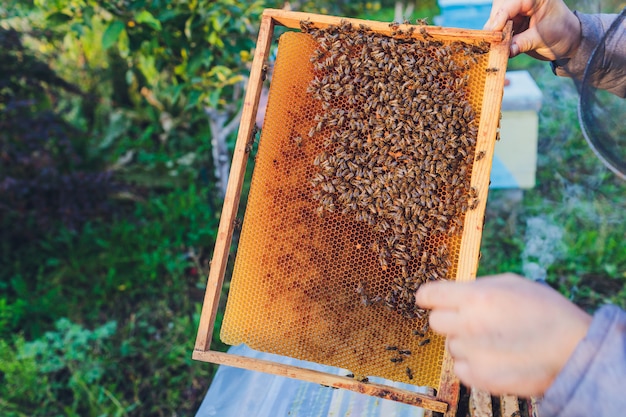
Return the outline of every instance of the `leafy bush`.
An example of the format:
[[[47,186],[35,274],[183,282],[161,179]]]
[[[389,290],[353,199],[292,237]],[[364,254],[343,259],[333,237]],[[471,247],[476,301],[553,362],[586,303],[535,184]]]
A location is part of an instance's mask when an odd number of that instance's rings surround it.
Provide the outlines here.
[[[73,101],[72,123],[95,133],[95,144],[100,152],[107,151],[118,176],[141,186],[160,189],[183,186],[201,176],[206,185],[212,182],[211,138],[220,133],[211,130],[207,110],[223,112],[228,120],[236,116],[243,94],[243,87],[251,60],[262,2],[247,2],[231,0],[185,2],[181,1],[156,2],[76,0],[38,0],[35,4],[39,13],[46,16],[33,24],[47,29],[45,38],[36,40],[48,51],[59,51],[55,68],[64,76],[77,80],[89,96],[99,100],[83,99]]]
[[[101,415],[107,410],[110,415],[159,415],[164,412],[190,414],[199,404],[215,368],[190,360],[199,318],[199,309],[203,296],[204,282],[208,268],[206,260],[215,239],[217,218],[215,212],[206,209],[207,190],[191,187],[185,190],[175,190],[138,205],[133,214],[134,221],[90,222],[79,232],[61,228],[44,239],[20,246],[18,251],[13,250],[2,240],[2,264],[7,266],[1,270],[0,306],[0,321],[8,324],[0,333],[5,338],[20,330],[28,340],[49,340],[45,333],[49,323],[60,317],[71,317],[74,322],[97,324],[112,320],[118,323],[117,332],[107,339],[106,354],[99,356],[106,372],[89,386],[89,391],[77,389],[66,395],[53,395],[57,403],[42,402],[42,415],[50,415],[62,405],[71,410],[83,410],[76,415]],[[61,379],[50,380],[53,374],[45,374],[42,385],[57,383],[59,388],[69,381],[65,371],[60,371]],[[61,335],[75,327],[57,326],[57,339],[66,337]],[[28,382],[30,375],[23,373],[15,377]],[[33,366],[39,372],[43,371],[39,358]],[[113,398],[123,406],[114,405],[103,397]],[[14,347],[14,356],[20,352],[19,339]],[[5,356],[11,350],[11,344],[4,343]],[[37,258],[40,262],[25,262]],[[89,356],[83,366],[89,366]]]
[[[116,322],[110,322],[91,331],[66,319],[59,319],[55,325],[55,331],[46,332],[43,337],[32,342],[25,342],[23,338],[16,338],[14,350],[5,341],[0,341],[0,372],[1,376],[0,391],[1,405],[4,410],[3,415],[10,416],[84,415],[122,415],[128,410],[119,410],[120,404],[104,386],[99,385],[110,365],[107,360],[110,350],[107,340],[116,332]]]
[[[9,311],[13,314],[6,332],[21,329],[28,335],[38,336],[42,324],[64,316],[95,322],[101,317],[114,317],[125,321],[135,310],[135,301],[151,303],[164,297],[172,297],[173,301],[185,299],[179,306],[193,310],[183,294],[196,291],[196,285],[205,278],[200,275],[207,270],[201,260],[200,271],[190,276],[189,269],[197,268],[196,259],[206,259],[215,239],[217,218],[214,212],[206,209],[207,190],[199,190],[192,186],[185,190],[176,190],[166,195],[153,197],[149,203],[138,205],[133,214],[136,220],[110,223],[98,222],[89,223],[79,232],[61,228],[53,235],[12,249],[9,242],[1,241],[2,264],[7,266],[0,271],[0,295],[7,297]],[[37,263],[24,262],[28,259],[40,259]],[[189,257],[190,252],[197,254],[194,258]]]
[[[87,156],[85,151],[75,145],[80,142],[82,134],[56,113],[52,102],[61,90],[80,96],[80,91],[57,76],[49,66],[33,55],[24,47],[17,31],[0,29],[0,132],[0,148],[2,152],[2,163],[0,167],[0,216],[3,220],[0,228],[10,236],[24,233],[24,226],[31,218],[38,228],[46,227],[58,220],[62,220],[68,227],[75,227],[85,221],[99,215],[108,214],[113,210],[109,195],[122,188],[112,180],[112,175]]]

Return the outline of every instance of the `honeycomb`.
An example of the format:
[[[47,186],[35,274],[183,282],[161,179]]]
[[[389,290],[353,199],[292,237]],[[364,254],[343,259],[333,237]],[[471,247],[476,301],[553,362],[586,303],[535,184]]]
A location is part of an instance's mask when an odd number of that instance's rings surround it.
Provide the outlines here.
[[[455,279],[464,213],[474,207],[475,190],[468,187],[485,80],[488,46],[432,39],[422,28],[422,40],[394,29],[394,38],[368,32],[368,28],[332,27],[323,31],[303,24],[303,33],[287,32],[280,37],[267,108],[221,332],[222,342],[233,345],[244,343],[254,349],[348,369],[358,378],[376,376],[416,385],[438,387],[445,340],[428,329],[426,312],[415,306],[414,293],[421,283],[436,279]],[[407,110],[431,122],[424,124],[416,115],[415,126],[397,126]],[[373,81],[381,84],[378,90],[359,91],[357,87]],[[379,67],[384,83],[375,77]],[[423,74],[414,80],[411,71]],[[345,70],[347,64],[358,71]]]

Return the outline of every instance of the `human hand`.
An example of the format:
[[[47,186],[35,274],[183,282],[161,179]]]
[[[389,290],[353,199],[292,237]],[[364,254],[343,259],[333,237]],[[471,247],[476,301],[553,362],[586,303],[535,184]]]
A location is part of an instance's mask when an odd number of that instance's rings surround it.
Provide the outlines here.
[[[557,60],[571,57],[579,46],[581,39],[581,31],[579,19],[569,9],[562,0],[494,0],[489,18],[484,27],[485,30],[502,30],[508,20],[513,20],[513,35],[510,50],[510,57],[514,57],[521,53],[525,53],[537,59],[544,60]]]
[[[494,394],[510,394],[522,396],[543,395],[561,370],[579,342],[584,338],[591,322],[591,317],[551,288],[510,273],[479,279],[475,282],[462,283],[441,281],[423,285],[416,294],[416,302],[419,307],[433,309],[430,313],[430,327],[436,332],[447,336],[446,346],[454,361],[454,372],[464,384],[488,391]]]

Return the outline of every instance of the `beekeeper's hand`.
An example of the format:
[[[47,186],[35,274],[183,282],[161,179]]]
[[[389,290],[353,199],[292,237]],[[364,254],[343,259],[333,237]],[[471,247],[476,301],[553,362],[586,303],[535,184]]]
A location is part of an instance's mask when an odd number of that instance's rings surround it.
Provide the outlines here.
[[[568,58],[572,56],[580,44],[581,40],[581,29],[579,20],[576,16],[565,4],[562,0],[494,0],[492,6],[490,17],[484,26],[484,30],[502,30],[508,20],[513,20],[514,35],[510,49],[510,58],[524,52],[537,59],[550,61]]]
[[[431,309],[430,326],[436,332],[447,336],[447,348],[454,360],[454,372],[464,384],[482,389],[495,394],[512,394],[522,396],[542,395],[561,370],[577,345],[585,336],[593,318],[549,287],[512,274],[503,274],[495,276],[481,278],[474,282],[463,283],[440,281],[423,285],[415,295],[418,307]]]

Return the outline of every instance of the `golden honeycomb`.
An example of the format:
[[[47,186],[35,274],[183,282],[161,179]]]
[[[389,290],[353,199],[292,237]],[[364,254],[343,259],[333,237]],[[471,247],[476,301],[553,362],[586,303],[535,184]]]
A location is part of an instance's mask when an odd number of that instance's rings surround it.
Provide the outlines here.
[[[338,129],[320,125],[321,116],[330,109],[354,109],[355,105],[344,97],[333,97],[326,101],[312,98],[312,81],[325,75],[322,59],[316,60],[320,40],[308,33],[287,32],[281,36],[271,84],[267,110],[261,136],[221,333],[222,342],[233,345],[244,343],[254,349],[348,369],[357,377],[376,376],[417,385],[438,387],[445,340],[427,329],[427,315],[411,306],[398,309],[398,278],[406,275],[407,268],[418,271],[424,262],[419,255],[410,257],[408,263],[381,258],[380,245],[390,234],[348,209],[328,208],[327,184],[319,180],[321,155],[328,160],[334,149],[328,138]],[[420,253],[435,254],[446,248],[448,264],[443,278],[455,279],[460,243],[460,228],[444,233],[431,232],[420,240]],[[472,54],[471,63],[465,69],[464,96],[472,109],[475,119],[479,121],[486,71],[486,55]],[[451,201],[453,188],[441,186],[434,192],[437,201]],[[474,146],[468,146],[463,153],[468,152],[465,177],[469,179],[474,153]],[[436,41],[429,49],[449,47],[452,41]],[[462,225],[464,208],[455,212],[454,224]],[[462,50],[454,49],[459,61],[468,62]],[[471,205],[471,192],[469,188],[461,200]],[[410,243],[412,233],[405,230],[404,238]]]

